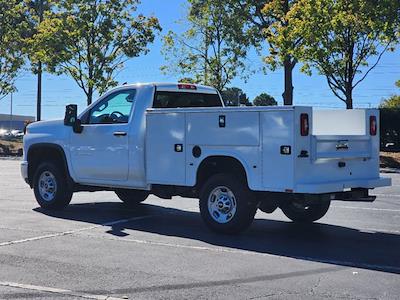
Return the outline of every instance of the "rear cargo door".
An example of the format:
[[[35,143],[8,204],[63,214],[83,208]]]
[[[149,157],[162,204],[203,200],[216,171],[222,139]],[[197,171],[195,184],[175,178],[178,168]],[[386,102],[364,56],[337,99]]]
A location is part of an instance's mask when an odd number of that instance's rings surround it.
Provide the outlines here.
[[[377,123],[379,119],[379,110],[328,110],[322,111],[314,110],[309,117],[309,134],[305,136],[301,136],[301,120],[298,129],[296,144],[296,148],[298,153],[296,160],[296,181],[303,183],[310,183],[359,180],[360,179],[374,178],[379,176],[379,141]],[[297,112],[296,118],[301,119],[301,113]]]

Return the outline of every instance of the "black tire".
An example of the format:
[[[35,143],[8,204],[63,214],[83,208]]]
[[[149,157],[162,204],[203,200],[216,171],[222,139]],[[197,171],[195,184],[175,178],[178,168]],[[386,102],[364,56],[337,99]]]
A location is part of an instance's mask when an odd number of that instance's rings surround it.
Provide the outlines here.
[[[59,210],[65,208],[70,203],[73,193],[68,187],[67,179],[64,173],[57,164],[50,162],[45,162],[40,164],[36,171],[34,175],[33,182],[33,186],[35,197],[39,205],[43,208],[51,210]],[[50,178],[49,174],[54,177],[50,179],[55,182],[53,192],[47,194],[46,198],[46,191],[44,191],[45,187],[43,185],[45,178]],[[54,197],[49,197],[49,195],[54,195]]]
[[[303,223],[311,223],[320,219],[326,214],[330,206],[330,200],[322,200],[317,202],[315,201],[307,204],[303,201],[296,200],[288,202],[281,206],[282,211],[288,218],[294,222]]]
[[[144,190],[136,190],[124,189],[120,189],[115,191],[115,192],[119,199],[129,206],[135,206],[142,202],[146,200],[149,195],[149,192]]]
[[[209,178],[202,188],[200,194],[199,206],[201,215],[206,225],[211,229],[216,232],[227,234],[234,234],[242,231],[249,227],[253,220],[257,209],[257,204],[251,192],[243,181],[231,174],[217,174]],[[215,213],[212,215],[209,208],[209,197],[210,199],[210,206],[213,198],[212,193],[220,187],[227,187],[233,195],[233,202],[236,203],[236,208],[233,214],[228,213],[226,218],[224,219],[225,223],[221,223],[215,220]],[[214,197],[214,201],[217,201],[219,198]]]

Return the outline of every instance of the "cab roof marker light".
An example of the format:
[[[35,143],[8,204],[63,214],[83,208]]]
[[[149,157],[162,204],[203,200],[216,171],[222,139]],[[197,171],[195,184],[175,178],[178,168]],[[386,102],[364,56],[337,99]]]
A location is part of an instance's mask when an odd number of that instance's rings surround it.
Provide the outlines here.
[[[178,89],[184,89],[193,90],[197,90],[197,87],[195,85],[191,84],[178,84]]]

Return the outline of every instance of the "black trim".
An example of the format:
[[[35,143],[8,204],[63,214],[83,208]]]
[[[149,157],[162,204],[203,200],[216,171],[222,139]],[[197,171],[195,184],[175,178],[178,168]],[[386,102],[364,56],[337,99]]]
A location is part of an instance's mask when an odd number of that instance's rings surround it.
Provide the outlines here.
[[[54,149],[59,152],[63,161],[63,165],[65,169],[67,177],[68,187],[72,189],[75,184],[75,183],[70,175],[70,174],[66,157],[64,150],[60,145],[51,143],[37,143],[30,146],[27,152],[28,170],[28,181],[30,186],[32,187],[33,182],[33,178],[32,178],[34,173],[31,169],[32,166],[30,162],[30,155],[31,151],[36,149],[39,148],[49,148]],[[42,160],[45,161],[45,159]]]

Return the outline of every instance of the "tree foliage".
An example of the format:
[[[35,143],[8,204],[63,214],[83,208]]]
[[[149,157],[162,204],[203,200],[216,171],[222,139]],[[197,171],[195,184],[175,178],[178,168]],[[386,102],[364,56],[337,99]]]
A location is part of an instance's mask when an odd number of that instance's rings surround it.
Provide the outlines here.
[[[246,106],[250,106],[252,105],[249,101],[249,99],[246,94],[243,90],[237,87],[230,87],[221,91],[221,96],[226,106],[238,106],[242,105]]]
[[[23,52],[22,50],[24,42],[23,35],[27,28],[27,24],[24,12],[24,7],[22,1],[8,0],[0,0],[0,99],[1,99],[11,92],[15,91],[15,80],[20,70],[24,63]]]
[[[166,73],[179,74],[183,76],[192,78],[194,83],[200,83],[213,86],[221,91],[234,78],[239,75],[244,78],[246,68],[245,61],[249,41],[240,33],[243,26],[243,21],[233,15],[225,1],[201,0],[189,0],[189,9],[187,17],[187,24],[188,28],[184,33],[180,34],[170,31],[164,38],[164,42],[163,53],[168,63],[160,69]]]
[[[256,96],[257,97],[253,100],[253,104],[256,106],[275,106],[278,104],[276,100],[270,95],[266,93],[261,93],[260,95]]]
[[[347,108],[353,108],[353,91],[377,64],[385,51],[392,49],[398,40],[396,36],[398,28],[400,14],[399,8],[400,2],[396,0],[383,0],[379,1],[361,0],[357,1],[339,0],[299,0],[288,16],[291,20],[286,33],[295,37],[302,36],[302,42],[293,50],[295,56],[301,59],[304,63],[302,70],[310,75],[312,68],[316,68],[320,73],[326,76],[329,87],[338,98],[346,103]]]
[[[45,18],[52,16],[52,11],[55,7],[56,1],[54,0],[24,0],[24,13],[26,17],[27,22],[27,26],[25,34],[25,40],[27,41],[23,50],[26,55],[31,63],[31,68],[33,73],[37,73],[38,66],[33,62],[37,62],[36,57],[36,48],[31,47],[32,43],[32,39],[37,37],[39,26],[42,21],[42,17]],[[42,47],[47,45],[41,44]]]
[[[382,108],[400,108],[400,95],[393,95],[388,98],[384,100],[383,101],[380,105],[379,107]]]
[[[293,70],[297,63],[297,60],[294,54],[294,50],[302,40],[301,36],[290,35],[292,19],[290,17],[292,9],[296,4],[298,0],[226,0],[233,9],[237,17],[245,20],[244,32],[246,33],[248,39],[257,49],[261,50],[265,41],[269,44],[268,54],[265,58],[265,62],[268,68],[274,71],[278,68],[283,67],[284,71],[284,91],[282,95],[285,105],[293,105],[293,80],[292,76]]]
[[[194,78],[186,77],[182,77],[184,78],[181,78],[177,81],[180,83],[186,83],[195,84],[197,83],[196,80],[192,79]]]
[[[91,104],[94,90],[96,90],[101,94],[111,87],[117,84],[115,78],[117,71],[121,69],[128,58],[135,57],[148,52],[147,46],[154,40],[156,31],[161,30],[157,18],[134,14],[139,0],[128,0],[124,1],[112,0],[62,0],[57,2],[57,6],[53,11],[38,27],[38,31],[31,40],[30,46],[35,54],[31,57],[33,62],[39,60],[44,62],[47,66],[47,70],[58,75],[66,74],[72,77],[87,96],[87,103]]]
[[[383,100],[380,105],[379,107],[382,108],[396,108],[400,109],[400,95],[393,95],[388,98]],[[400,88],[400,80],[399,80],[395,82],[395,85]]]

